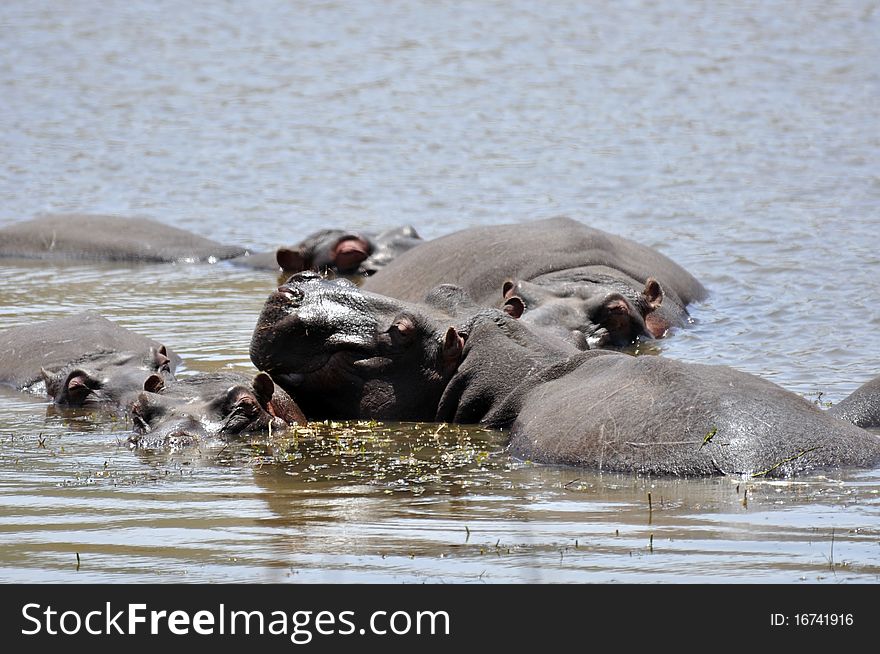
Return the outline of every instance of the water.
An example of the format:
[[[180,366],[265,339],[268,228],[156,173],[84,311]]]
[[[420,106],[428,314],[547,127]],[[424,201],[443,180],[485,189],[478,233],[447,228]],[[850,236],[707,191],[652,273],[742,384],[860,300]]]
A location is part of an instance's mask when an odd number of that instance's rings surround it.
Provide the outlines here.
[[[880,165],[880,6],[872,2],[603,3],[453,2],[148,3],[132,1],[0,4],[0,226],[50,210],[147,215],[228,243],[265,250],[327,225],[371,230],[411,222],[425,238],[473,225],[566,215],[658,248],[696,275],[713,294],[693,311],[698,324],[662,344],[662,356],[730,365],[763,376],[812,399],[835,402],[879,373]],[[532,465],[508,458],[501,434],[437,425],[321,426],[275,443],[217,444],[179,453],[132,453],[123,445],[128,425],[89,415],[59,415],[38,398],[0,390],[0,581],[396,581],[877,582],[880,571],[880,471],[842,471],[787,481],[649,479]],[[0,326],[15,326],[91,307],[125,326],[168,343],[186,358],[185,372],[251,368],[246,349],[259,309],[276,282],[272,275],[218,265],[119,266],[1,262]]]

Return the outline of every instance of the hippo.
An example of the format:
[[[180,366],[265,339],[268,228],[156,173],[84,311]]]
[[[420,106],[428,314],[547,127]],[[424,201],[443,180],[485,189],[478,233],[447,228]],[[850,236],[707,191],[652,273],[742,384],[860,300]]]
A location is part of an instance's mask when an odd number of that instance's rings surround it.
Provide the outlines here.
[[[657,251],[628,239],[594,229],[565,216],[519,224],[474,227],[429,241],[401,255],[363,284],[365,290],[411,302],[419,302],[431,288],[446,282],[460,286],[481,306],[498,306],[506,299],[508,285],[522,291],[527,313],[549,302],[556,307],[533,319],[546,324],[560,317],[559,329],[564,329],[582,349],[600,329],[617,333],[614,338],[592,338],[594,342],[619,342],[624,333],[612,325],[623,322],[622,314],[626,314],[626,322],[638,323],[627,328],[631,335],[658,338],[666,335],[672,327],[681,327],[691,322],[686,306],[706,298],[708,292],[691,274]],[[615,315],[610,328],[590,321],[589,317],[604,301]],[[645,294],[650,279],[658,283],[659,289],[653,287]],[[525,291],[523,284],[533,285]]]
[[[423,242],[413,227],[407,225],[386,230],[378,234],[364,233],[334,229],[321,230],[308,236],[296,246],[279,248],[276,253],[278,267],[286,272],[293,273],[308,270],[323,272],[329,271],[340,275],[372,275],[386,266],[398,256]]]
[[[244,248],[224,245],[189,232],[145,217],[129,218],[106,215],[76,214],[48,214],[0,228],[0,257],[54,260],[79,260],[142,263],[193,262],[214,262],[240,256],[247,252]]]
[[[231,371],[220,371],[170,381],[157,374],[152,375],[143,382],[143,390],[130,407],[135,433],[129,439],[129,444],[136,448],[182,447],[209,437],[231,438],[241,435],[274,430],[281,431],[292,425],[306,425],[306,419],[296,404],[264,371],[251,376]]]
[[[180,357],[160,343],[124,328],[91,310],[57,319],[0,331],[0,385],[10,386],[25,392],[46,393],[54,403],[62,406],[120,408],[126,406],[141,390],[146,379],[154,374],[170,379],[180,362]]]
[[[534,282],[507,280],[502,287],[503,306],[509,313],[510,300],[517,297],[523,302],[522,317],[525,322],[555,331],[582,350],[612,347],[626,347],[642,338],[662,338],[668,331],[671,324],[656,312],[663,302],[663,290],[654,278],[648,278],[641,293],[634,293],[637,281],[616,283],[613,276],[594,275],[595,281],[587,284],[580,282],[543,283],[539,280]]]
[[[876,429],[880,427],[880,376],[867,382],[858,388],[849,396],[828,409],[829,414],[852,423],[860,427]]]
[[[250,346],[251,361],[289,392],[310,419],[373,419],[475,423],[509,431],[511,453],[528,460],[621,472],[686,476],[728,474],[762,476],[792,475],[828,467],[876,465],[880,460],[880,437],[825,413],[810,402],[764,379],[726,367],[684,363],[661,357],[638,357],[612,350],[581,351],[573,344],[514,316],[518,312],[482,307],[462,290],[448,285],[432,292],[424,303],[412,303],[361,290],[346,280],[327,280],[314,273],[299,273],[269,296],[258,320]]]

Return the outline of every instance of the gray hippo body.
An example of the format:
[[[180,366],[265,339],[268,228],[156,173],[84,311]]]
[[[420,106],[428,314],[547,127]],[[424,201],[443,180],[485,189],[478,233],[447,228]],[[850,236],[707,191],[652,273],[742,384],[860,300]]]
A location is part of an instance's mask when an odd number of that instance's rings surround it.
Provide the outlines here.
[[[245,248],[224,245],[183,230],[146,218],[124,218],[115,216],[80,214],[56,214],[40,216],[31,220],[16,223],[0,229],[0,257],[54,260],[78,260],[141,263],[186,262],[210,262],[228,259],[245,254]]]
[[[864,428],[880,428],[880,376],[861,386],[848,397],[831,407],[828,411],[831,415]]]
[[[157,375],[151,376],[143,385],[144,392],[140,393],[131,408],[135,434],[128,441],[134,447],[153,449],[188,445],[208,437],[230,438],[245,434],[283,430],[294,424],[304,425],[306,420],[296,403],[263,372],[250,376],[238,372],[222,371],[169,381]]]
[[[181,358],[160,343],[119,326],[96,313],[89,311],[59,319],[8,329],[0,333],[0,385],[11,386],[21,391],[47,393],[56,404],[75,406],[123,406],[142,390],[145,379],[154,373],[171,377]]]
[[[364,289],[410,302],[419,302],[430,288],[446,283],[458,285],[481,306],[501,306],[508,285],[529,284],[545,288],[543,293],[524,294],[526,312],[524,319],[543,325],[554,324],[567,331],[580,331],[587,341],[597,328],[595,323],[586,322],[589,306],[578,307],[579,299],[594,307],[606,296],[609,304],[625,299],[616,312],[628,314],[633,321],[646,323],[640,335],[655,337],[663,336],[670,327],[685,325],[690,320],[685,307],[706,297],[706,290],[692,275],[657,251],[625,238],[606,233],[567,218],[554,218],[525,223],[471,228],[429,241],[403,254],[364,283]],[[651,279],[658,281],[663,293],[652,302],[639,306],[639,300]],[[548,302],[555,307],[540,317],[528,315]]]
[[[448,289],[430,294],[428,304],[413,304],[362,291],[341,280],[330,282],[306,273],[294,276],[267,300],[252,338],[251,357],[258,369],[265,370],[290,393],[309,418],[363,418],[478,423],[510,430],[512,451],[531,460],[626,472],[681,475],[723,474],[789,475],[827,467],[876,465],[880,460],[880,438],[826,414],[802,398],[760,378],[725,367],[688,364],[657,357],[636,357],[609,351],[581,352],[574,346],[495,309],[477,308],[460,293]]]

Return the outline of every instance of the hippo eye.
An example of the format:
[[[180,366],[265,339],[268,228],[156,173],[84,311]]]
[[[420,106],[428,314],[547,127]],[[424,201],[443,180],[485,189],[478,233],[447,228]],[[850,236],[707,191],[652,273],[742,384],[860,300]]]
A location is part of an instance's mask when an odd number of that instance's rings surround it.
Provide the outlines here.
[[[388,332],[391,337],[393,345],[407,345],[411,343],[415,337],[416,327],[412,320],[408,317],[399,317],[391,326]]]
[[[221,427],[220,431],[224,433],[239,433],[246,430],[258,419],[261,412],[261,408],[255,398],[245,395],[240,398],[233,406]]]
[[[230,406],[229,411],[226,415],[220,428],[220,433],[231,434],[237,434],[252,428],[254,423],[258,423],[263,410],[256,398],[249,394],[245,393],[237,394],[234,403]],[[235,393],[235,389],[230,389],[230,393]]]
[[[256,401],[252,397],[246,396],[241,398],[239,402],[235,406],[234,410],[239,410],[250,416],[257,414],[259,411],[259,407]]]

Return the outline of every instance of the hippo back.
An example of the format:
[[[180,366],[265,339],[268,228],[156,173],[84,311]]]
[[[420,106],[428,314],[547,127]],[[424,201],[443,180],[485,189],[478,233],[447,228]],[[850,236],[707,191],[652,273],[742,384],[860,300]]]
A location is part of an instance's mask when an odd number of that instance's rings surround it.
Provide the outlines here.
[[[25,388],[41,379],[40,369],[57,370],[72,364],[85,364],[98,358],[117,353],[143,354],[146,358],[152,350],[163,347],[158,342],[124,328],[92,311],[89,311],[35,324],[11,328],[0,332],[0,384]],[[179,363],[181,357],[167,349],[173,370]]]
[[[829,409],[829,414],[864,428],[880,428],[880,377],[877,377],[857,389],[849,396]]]
[[[816,469],[846,466],[872,466],[880,462],[880,437],[831,417],[804,399],[768,381],[727,367],[688,364],[659,357],[635,357],[615,353],[588,359],[582,366],[558,379],[535,387],[527,394],[511,431],[513,453],[534,461],[582,466],[600,470],[678,475],[737,474],[757,477],[791,475]]]
[[[210,262],[232,258],[245,254],[244,248],[227,246],[186,231],[144,217],[130,218],[102,215],[76,214],[42,215],[34,219],[10,225],[0,231],[0,257],[10,257],[34,259],[109,261],[128,262]]]
[[[519,224],[476,227],[428,241],[404,253],[364,283],[363,289],[409,301],[421,301],[429,289],[446,282],[460,286],[480,304],[497,304],[501,297],[501,285],[508,279],[530,280],[552,272],[592,265],[602,265],[622,272],[644,284],[650,276],[659,280],[665,292],[684,305],[705,298],[706,290],[693,276],[662,254],[636,242],[592,228],[568,218],[562,217]]]

